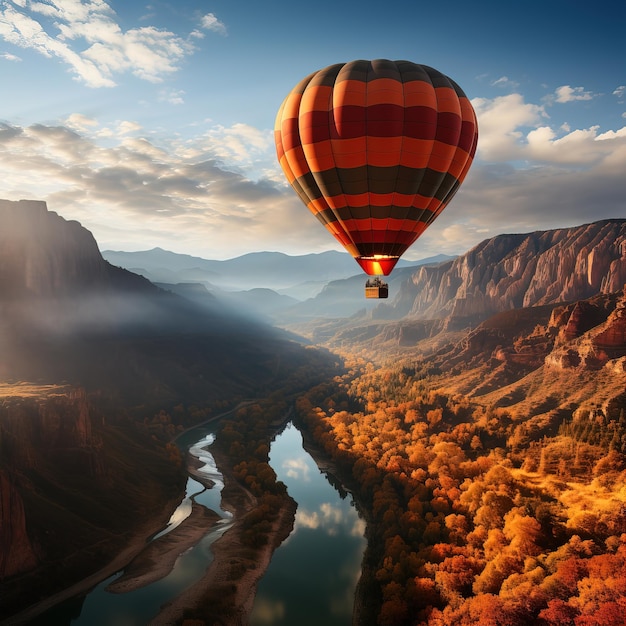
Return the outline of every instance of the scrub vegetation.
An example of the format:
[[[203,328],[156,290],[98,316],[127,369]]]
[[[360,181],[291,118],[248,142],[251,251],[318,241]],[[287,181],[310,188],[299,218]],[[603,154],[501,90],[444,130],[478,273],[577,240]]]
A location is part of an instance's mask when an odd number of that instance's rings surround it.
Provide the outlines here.
[[[544,399],[505,407],[457,393],[452,380],[417,364],[396,360],[380,365],[353,357],[345,374],[310,390],[297,400],[297,422],[334,461],[355,494],[368,520],[368,544],[360,593],[377,600],[375,623],[382,626],[471,624],[622,625],[626,592],[626,394],[601,407],[591,402],[566,402],[567,394],[576,392],[578,383],[572,375],[536,392]]]

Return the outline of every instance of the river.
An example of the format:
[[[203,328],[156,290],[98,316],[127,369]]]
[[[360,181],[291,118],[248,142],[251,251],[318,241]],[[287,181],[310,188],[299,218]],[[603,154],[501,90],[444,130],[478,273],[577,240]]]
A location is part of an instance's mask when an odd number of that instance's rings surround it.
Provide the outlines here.
[[[270,464],[298,504],[294,529],[289,537],[275,552],[267,572],[260,582],[250,621],[251,626],[298,624],[302,625],[349,626],[352,622],[353,599],[365,545],[364,524],[358,515],[349,496],[343,498],[331,485],[302,445],[302,437],[294,426],[290,425],[271,443]],[[111,593],[106,589],[122,572],[105,580],[84,597],[64,602],[39,617],[35,623],[83,626],[142,626],[158,614],[160,606],[200,579],[213,558],[210,546],[230,527],[230,515],[220,508],[222,481],[209,450],[214,436],[209,427],[186,433],[178,443],[186,447],[205,464],[200,470],[202,478],[214,482],[213,488],[207,488],[192,476],[188,478],[185,498],[171,517],[168,527],[154,537],[162,536],[183,522],[190,513],[192,500],[218,513],[222,517],[195,546],[179,556],[171,573],[159,581],[126,593]]]
[[[270,464],[280,480],[286,484],[289,493],[298,503],[294,529],[286,541],[276,550],[266,573],[259,583],[250,622],[251,626],[292,626],[296,624],[300,626],[351,626],[355,589],[360,575],[362,558],[366,543],[364,537],[365,525],[359,516],[348,493],[344,499],[330,484],[313,459],[303,448],[301,433],[290,424],[273,443],[270,450]]]

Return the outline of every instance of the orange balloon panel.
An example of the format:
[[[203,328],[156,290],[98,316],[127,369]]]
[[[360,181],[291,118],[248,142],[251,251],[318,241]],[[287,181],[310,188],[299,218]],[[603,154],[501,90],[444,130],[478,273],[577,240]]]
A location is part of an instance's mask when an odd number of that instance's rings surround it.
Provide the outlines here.
[[[306,77],[288,94],[276,117],[275,136],[278,159],[288,180],[304,203],[369,274],[389,274],[399,258],[441,212],[452,198],[467,174],[476,150],[478,131],[475,113],[466,95],[454,81],[432,68],[407,61],[361,60],[329,66]]]

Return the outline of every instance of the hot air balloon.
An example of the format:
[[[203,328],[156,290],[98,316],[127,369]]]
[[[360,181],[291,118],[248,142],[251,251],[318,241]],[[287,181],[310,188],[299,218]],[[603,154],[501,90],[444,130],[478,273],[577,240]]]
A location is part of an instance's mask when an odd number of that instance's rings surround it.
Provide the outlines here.
[[[275,140],[278,160],[289,182],[307,207],[357,261],[366,274],[377,277],[367,282],[372,286],[386,285],[379,277],[390,273],[400,257],[420,236],[452,199],[469,170],[476,149],[478,133],[475,113],[466,95],[454,81],[431,67],[410,62],[379,59],[371,61],[360,60],[332,65],[309,75],[296,85],[281,104],[275,123]],[[375,291],[366,287],[367,297],[387,297],[386,289]]]

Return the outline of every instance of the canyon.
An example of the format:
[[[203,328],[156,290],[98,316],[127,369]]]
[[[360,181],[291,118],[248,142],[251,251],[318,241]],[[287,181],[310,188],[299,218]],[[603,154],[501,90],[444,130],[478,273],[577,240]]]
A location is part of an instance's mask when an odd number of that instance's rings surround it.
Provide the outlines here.
[[[82,578],[117,554],[147,523],[160,524],[180,497],[183,475],[181,454],[170,442],[177,433],[249,398],[311,389],[342,372],[344,354],[359,355],[384,369],[390,361],[448,393],[519,417],[511,438],[543,442],[569,419],[574,425],[600,419],[612,424],[620,421],[626,403],[626,220],[608,220],[565,229],[494,237],[456,258],[399,269],[395,296],[385,303],[333,318],[326,303],[354,278],[331,280],[319,295],[294,306],[321,313],[317,317],[283,316],[282,329],[223,304],[201,280],[185,290],[153,285],[146,278],[110,264],[101,256],[91,232],[47,209],[45,203],[0,201],[0,577],[3,587],[0,615],[8,615],[34,601],[33,588],[42,598]]]

